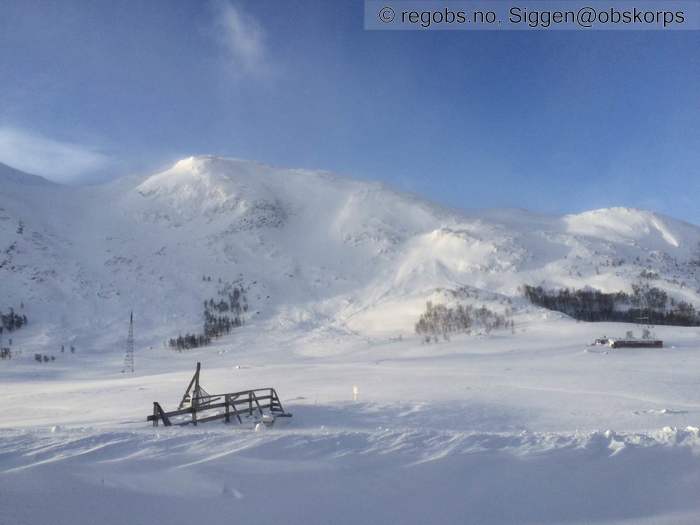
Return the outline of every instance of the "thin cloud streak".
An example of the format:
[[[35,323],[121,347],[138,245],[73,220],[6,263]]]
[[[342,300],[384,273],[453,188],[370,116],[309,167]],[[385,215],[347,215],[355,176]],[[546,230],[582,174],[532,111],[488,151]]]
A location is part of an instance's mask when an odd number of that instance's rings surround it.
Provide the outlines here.
[[[257,76],[269,73],[271,69],[269,64],[265,42],[266,38],[264,29],[256,19],[239,8],[226,0],[214,0],[212,4],[214,12],[214,35],[216,39],[226,52],[227,58],[238,72]]]
[[[90,147],[74,143],[55,140],[44,136],[14,127],[0,127],[0,162],[23,171],[39,175],[56,182],[72,182],[84,175],[101,171],[109,164],[109,157]]]

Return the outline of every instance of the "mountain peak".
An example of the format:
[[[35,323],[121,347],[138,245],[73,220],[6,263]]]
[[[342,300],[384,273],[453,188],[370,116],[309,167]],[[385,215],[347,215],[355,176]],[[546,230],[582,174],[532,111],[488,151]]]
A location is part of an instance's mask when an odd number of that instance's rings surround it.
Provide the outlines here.
[[[627,239],[631,241],[640,241],[645,240],[648,246],[658,249],[669,245],[674,248],[680,248],[685,230],[691,226],[650,211],[627,207],[612,207],[593,210],[573,215],[566,215],[563,219],[569,232],[573,233],[613,239]]]
[[[224,173],[231,173],[254,170],[276,170],[273,167],[253,160],[212,155],[194,155],[183,158],[175,162],[167,171],[180,171],[203,172],[201,171]]]

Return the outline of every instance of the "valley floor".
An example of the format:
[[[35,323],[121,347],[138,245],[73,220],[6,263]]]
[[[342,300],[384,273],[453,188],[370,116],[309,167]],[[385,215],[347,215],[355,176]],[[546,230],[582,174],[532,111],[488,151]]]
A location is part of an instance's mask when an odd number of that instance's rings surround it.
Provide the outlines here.
[[[427,346],[414,339],[382,341],[326,332],[261,332],[252,326],[213,347],[178,354],[162,348],[138,351],[134,376],[121,375],[121,355],[113,353],[68,356],[53,363],[39,364],[26,357],[0,364],[0,521],[1,525],[203,523],[385,524],[468,523],[480,524],[591,523],[700,523],[700,329],[660,327],[655,332],[667,342],[665,349],[617,349],[587,346],[596,336],[625,333],[626,325],[577,323],[562,319],[527,324],[516,334],[458,338]],[[155,399],[171,410],[177,404],[198,360],[202,362],[202,386],[211,393],[274,386],[293,417],[265,429],[213,422],[193,427],[151,427],[144,421]]]

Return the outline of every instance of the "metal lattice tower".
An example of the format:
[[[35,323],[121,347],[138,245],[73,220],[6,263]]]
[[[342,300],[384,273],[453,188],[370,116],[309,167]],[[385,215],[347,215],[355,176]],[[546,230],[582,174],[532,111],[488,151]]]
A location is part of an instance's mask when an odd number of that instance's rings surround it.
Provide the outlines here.
[[[134,373],[134,346],[133,323],[133,312],[131,312],[130,317],[129,331],[126,343],[126,351],[124,361],[124,365],[122,373]]]

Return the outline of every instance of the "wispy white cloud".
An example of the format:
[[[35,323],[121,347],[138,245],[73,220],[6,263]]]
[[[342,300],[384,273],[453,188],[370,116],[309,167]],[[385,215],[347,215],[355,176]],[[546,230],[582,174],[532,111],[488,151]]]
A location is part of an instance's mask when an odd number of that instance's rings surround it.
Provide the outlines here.
[[[264,29],[254,17],[246,13],[239,7],[226,0],[213,0],[212,4],[214,15],[214,36],[226,52],[227,57],[238,72],[255,75],[261,75],[270,72],[270,64],[268,60],[266,45],[266,35]]]
[[[85,175],[97,172],[106,167],[109,162],[109,157],[90,147],[74,143],[55,140],[44,136],[14,127],[0,127],[0,162],[20,170],[40,175],[57,182],[70,182],[78,179]]]

